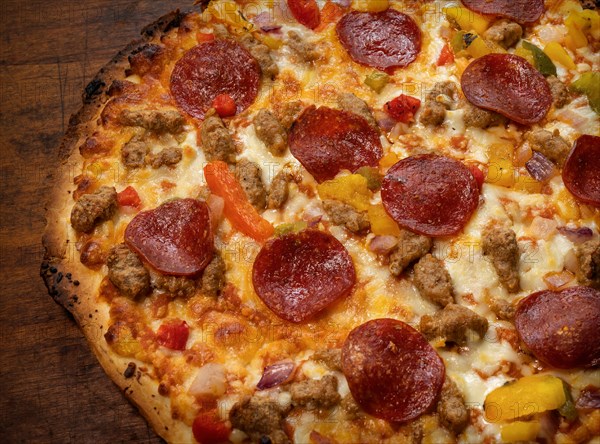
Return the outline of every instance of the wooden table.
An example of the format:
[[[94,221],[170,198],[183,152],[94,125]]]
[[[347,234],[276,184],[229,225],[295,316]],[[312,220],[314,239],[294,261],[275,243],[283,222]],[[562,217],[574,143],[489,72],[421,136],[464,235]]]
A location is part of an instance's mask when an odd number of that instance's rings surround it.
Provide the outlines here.
[[[0,442],[111,443],[115,442],[156,443],[161,441],[103,372],[72,320],[48,295],[39,275],[39,265],[43,254],[40,241],[44,223],[43,199],[50,186],[48,174],[58,166],[57,149],[70,115],[79,107],[81,92],[100,67],[139,33],[142,27],[174,8],[190,9],[193,0],[0,0],[0,169],[1,173],[0,248],[0,265],[2,276],[0,287]]]

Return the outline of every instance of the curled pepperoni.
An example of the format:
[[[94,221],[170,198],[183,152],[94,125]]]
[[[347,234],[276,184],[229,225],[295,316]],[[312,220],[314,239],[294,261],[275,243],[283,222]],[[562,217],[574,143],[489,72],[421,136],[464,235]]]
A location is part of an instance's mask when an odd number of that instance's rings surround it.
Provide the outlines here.
[[[462,0],[463,5],[472,11],[483,14],[502,16],[523,24],[536,22],[544,11],[544,0]]]
[[[392,319],[375,319],[359,326],[350,332],[342,348],[342,365],[352,396],[362,408],[373,416],[390,421],[403,422],[415,419],[432,408],[437,400],[445,377],[445,369],[442,359],[419,332],[403,322]]]
[[[356,279],[354,266],[351,258],[344,246],[330,234],[315,230],[307,230],[294,234],[290,234],[271,240],[265,244],[257,256],[253,266],[253,283],[255,291],[263,302],[278,316],[291,322],[299,323],[312,317],[339,299],[349,294],[354,286]]]
[[[354,61],[358,63],[390,72],[399,67],[406,67],[415,60],[421,50],[421,32],[418,26],[410,16],[391,8],[381,12],[363,12],[353,11],[347,14],[337,23],[336,30],[339,40]]]
[[[231,97],[237,106],[237,113],[241,112],[253,103],[258,93],[261,72],[258,64],[254,58],[235,41],[227,39],[217,39],[197,46],[186,52],[177,62],[173,70],[170,81],[171,92],[179,107],[193,117],[203,119],[206,112],[212,105],[216,97],[222,94],[226,94]]]
[[[576,141],[565,163],[562,174],[563,180],[568,190],[577,198],[581,201],[596,207],[600,208],[600,137],[589,135],[582,135]]]
[[[213,236],[208,206],[204,202],[194,199],[188,198],[167,202],[154,209],[140,213],[130,222],[125,231],[125,241],[129,247],[143,257],[149,264],[160,272],[168,275],[189,276],[197,275],[206,267],[212,258],[214,249]]]
[[[488,54],[477,59],[467,66],[461,78],[462,90],[469,102],[479,107],[497,112],[519,123],[528,125],[539,122],[545,117],[553,101],[553,97],[549,86],[543,75],[523,58],[512,54]]]
[[[355,114],[326,107],[317,108],[313,105],[307,108],[294,123],[289,138],[290,151],[313,176],[319,182],[334,178],[340,170],[347,169],[353,172],[363,166],[377,166],[379,160],[383,154],[378,132],[363,118]]]
[[[520,302],[517,308],[515,319],[515,326],[520,337],[537,358],[553,367],[562,368],[588,367],[600,365],[600,291],[587,287],[580,286],[568,288],[558,292],[546,290],[531,294]]]
[[[459,161],[446,157],[429,154],[405,158],[391,167],[384,178],[381,192],[382,202],[387,212],[400,226],[417,233],[429,236],[443,236],[455,234],[465,226],[479,203],[479,187],[475,178],[468,168]]]

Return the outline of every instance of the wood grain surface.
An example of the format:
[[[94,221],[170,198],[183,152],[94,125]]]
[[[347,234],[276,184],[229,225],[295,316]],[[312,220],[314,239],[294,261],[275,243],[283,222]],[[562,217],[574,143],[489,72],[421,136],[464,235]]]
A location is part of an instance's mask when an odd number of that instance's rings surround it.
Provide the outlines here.
[[[42,258],[41,235],[45,224],[43,206],[45,195],[51,185],[47,175],[58,166],[58,146],[69,117],[80,105],[81,92],[102,65],[131,40],[137,38],[142,27],[169,11],[178,8],[191,10],[193,0],[27,0],[0,0],[0,157],[1,184],[0,215],[0,265],[2,276],[0,283],[0,442],[113,443],[119,442],[146,443],[161,442],[137,411],[104,374],[72,320],[48,295],[39,274],[39,265]]]

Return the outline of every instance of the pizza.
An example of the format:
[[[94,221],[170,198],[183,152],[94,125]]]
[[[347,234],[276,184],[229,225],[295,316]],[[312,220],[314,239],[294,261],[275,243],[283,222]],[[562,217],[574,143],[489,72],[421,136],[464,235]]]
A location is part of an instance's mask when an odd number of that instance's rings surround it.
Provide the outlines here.
[[[260,2],[216,0],[162,16],[113,58],[84,89],[82,108],[72,117],[60,150],[62,160],[47,207],[46,254],[41,271],[51,296],[73,314],[103,368],[166,441],[181,443],[293,443],[600,442],[600,18],[595,2],[566,0],[528,1],[265,0]]]

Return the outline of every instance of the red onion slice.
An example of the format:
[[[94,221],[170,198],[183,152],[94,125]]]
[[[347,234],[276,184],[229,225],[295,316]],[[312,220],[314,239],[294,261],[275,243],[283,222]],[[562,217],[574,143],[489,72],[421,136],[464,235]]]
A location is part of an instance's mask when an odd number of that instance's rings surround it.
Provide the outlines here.
[[[281,26],[274,23],[270,13],[265,11],[258,14],[250,20],[255,24],[255,25],[261,29],[261,31],[268,33],[268,32],[272,32],[280,30]]]
[[[397,123],[395,119],[393,119],[390,115],[383,111],[377,110],[373,112],[374,117],[381,129],[387,132],[391,131]]]
[[[390,253],[393,248],[398,244],[398,240],[395,236],[387,235],[375,235],[371,240],[368,246],[369,250],[373,251],[375,253],[384,255]]]
[[[576,407],[583,409],[600,409],[600,389],[592,386],[588,386],[582,390],[580,395],[576,402]]]
[[[544,183],[551,179],[557,172],[554,164],[546,157],[542,154],[536,151],[533,151],[533,154],[530,160],[526,162],[525,166],[527,170],[533,178],[540,182]]]
[[[565,226],[557,228],[560,234],[564,236],[568,239],[575,244],[580,244],[592,239],[593,235],[593,231],[587,227],[581,227],[573,228]]]
[[[295,366],[294,362],[290,360],[284,360],[265,367],[261,378],[257,385],[257,389],[262,390],[271,388],[280,385],[288,380],[292,374]]]

